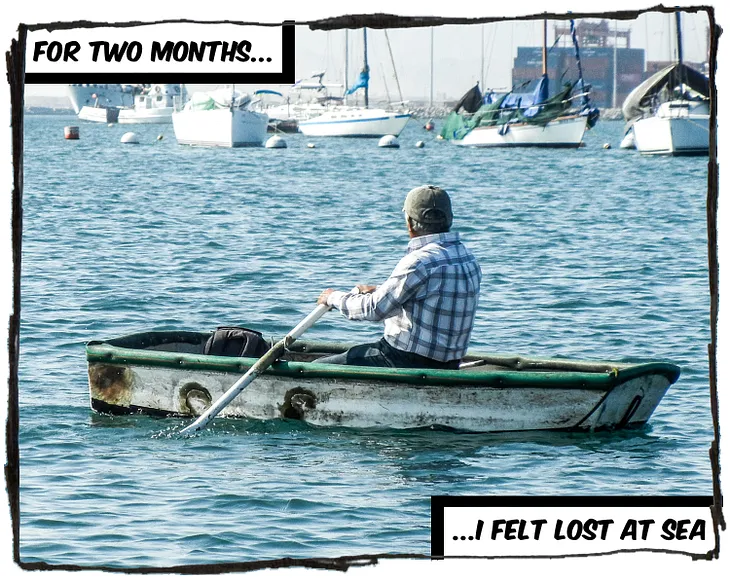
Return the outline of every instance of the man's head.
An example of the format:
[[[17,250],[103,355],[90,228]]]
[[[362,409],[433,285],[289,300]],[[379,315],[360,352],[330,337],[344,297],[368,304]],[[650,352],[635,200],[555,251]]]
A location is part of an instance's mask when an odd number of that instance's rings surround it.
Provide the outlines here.
[[[453,217],[450,198],[446,191],[433,185],[425,185],[411,190],[406,197],[403,208],[408,223],[409,231],[413,237],[418,236],[437,233],[448,232],[452,224]]]

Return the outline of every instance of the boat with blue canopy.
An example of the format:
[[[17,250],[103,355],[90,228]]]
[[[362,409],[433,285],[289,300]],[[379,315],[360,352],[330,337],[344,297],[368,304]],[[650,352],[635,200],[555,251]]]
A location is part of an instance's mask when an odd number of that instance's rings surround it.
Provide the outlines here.
[[[528,147],[576,148],[581,145],[586,131],[595,125],[600,115],[598,109],[590,103],[590,87],[584,83],[574,23],[571,19],[571,31],[579,77],[575,82],[565,82],[556,93],[550,95],[550,81],[547,70],[547,20],[543,27],[543,45],[542,74],[531,91],[523,91],[524,85],[504,93],[488,92],[485,96],[477,84],[461,98],[445,121],[439,137],[461,146],[484,147]]]

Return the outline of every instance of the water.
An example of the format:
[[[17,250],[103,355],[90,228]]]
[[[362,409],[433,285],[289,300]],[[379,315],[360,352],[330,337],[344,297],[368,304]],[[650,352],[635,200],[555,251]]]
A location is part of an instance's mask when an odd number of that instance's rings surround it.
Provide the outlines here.
[[[651,158],[618,149],[623,124],[603,121],[586,136],[587,147],[577,150],[471,150],[436,141],[413,120],[400,138],[401,150],[378,149],[374,140],[286,137],[289,149],[208,149],[177,146],[171,126],[134,127],[142,143],[122,146],[119,138],[131,127],[96,125],[61,116],[25,117],[25,173],[20,374],[21,560],[123,568],[386,553],[429,554],[431,495],[710,495],[712,477],[708,454],[712,433],[706,348],[710,338],[706,219],[707,158]],[[610,433],[529,433],[513,435],[470,435],[428,431],[361,431],[311,428],[299,422],[215,421],[210,430],[190,440],[176,437],[181,420],[100,416],[89,411],[84,342],[145,330],[180,328],[205,331],[223,324],[245,324],[275,337],[286,332],[311,310],[321,289],[382,281],[403,254],[407,240],[401,210],[406,191],[425,182],[444,186],[452,194],[456,228],[480,261],[485,275],[472,344],[474,350],[594,359],[667,359],[682,366],[682,374],[643,429]],[[320,321],[305,337],[353,342],[377,339],[382,329],[374,323],[351,323],[333,312]],[[81,125],[79,142],[62,139],[65,125]]]

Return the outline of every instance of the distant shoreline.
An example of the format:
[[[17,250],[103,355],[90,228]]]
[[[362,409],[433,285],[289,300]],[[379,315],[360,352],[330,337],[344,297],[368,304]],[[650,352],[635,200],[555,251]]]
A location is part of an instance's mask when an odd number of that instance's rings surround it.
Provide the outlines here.
[[[414,119],[442,119],[448,116],[451,111],[449,107],[442,106],[438,107],[412,107],[411,112]],[[74,109],[67,107],[30,106],[25,106],[24,113],[28,115],[75,115]],[[623,120],[623,116],[620,108],[609,108],[601,110],[601,117],[604,121]]]
[[[43,107],[37,106],[29,106],[24,108],[24,113],[32,115],[75,115],[74,109],[70,108]]]

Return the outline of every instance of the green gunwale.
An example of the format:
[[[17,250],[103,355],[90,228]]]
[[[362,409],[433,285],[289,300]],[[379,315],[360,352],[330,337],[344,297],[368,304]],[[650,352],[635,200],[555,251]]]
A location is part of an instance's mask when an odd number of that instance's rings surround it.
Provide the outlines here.
[[[371,367],[349,366],[280,361],[262,374],[299,378],[346,379],[369,381],[379,381],[412,385],[463,385],[499,388],[514,387],[608,390],[619,384],[644,375],[664,375],[670,384],[675,382],[680,372],[679,366],[666,362],[651,362],[635,364],[615,362],[600,362],[609,370],[604,372],[514,370],[481,371],[477,370],[390,369]],[[144,338],[145,332],[106,341],[91,341],[85,346],[88,363],[103,363],[119,365],[134,365],[203,371],[231,372],[242,374],[255,364],[258,359],[225,357],[114,346],[116,342],[127,344]],[[315,352],[325,350],[344,350],[351,345],[313,342],[297,343],[292,348],[299,346],[306,352]],[[194,338],[202,338],[209,333],[182,333]],[[532,359],[549,365],[560,360],[542,359]],[[482,355],[472,354],[473,358],[494,358],[496,355]],[[506,360],[518,360],[523,358],[512,356]],[[177,334],[173,333],[151,333],[156,335]]]

